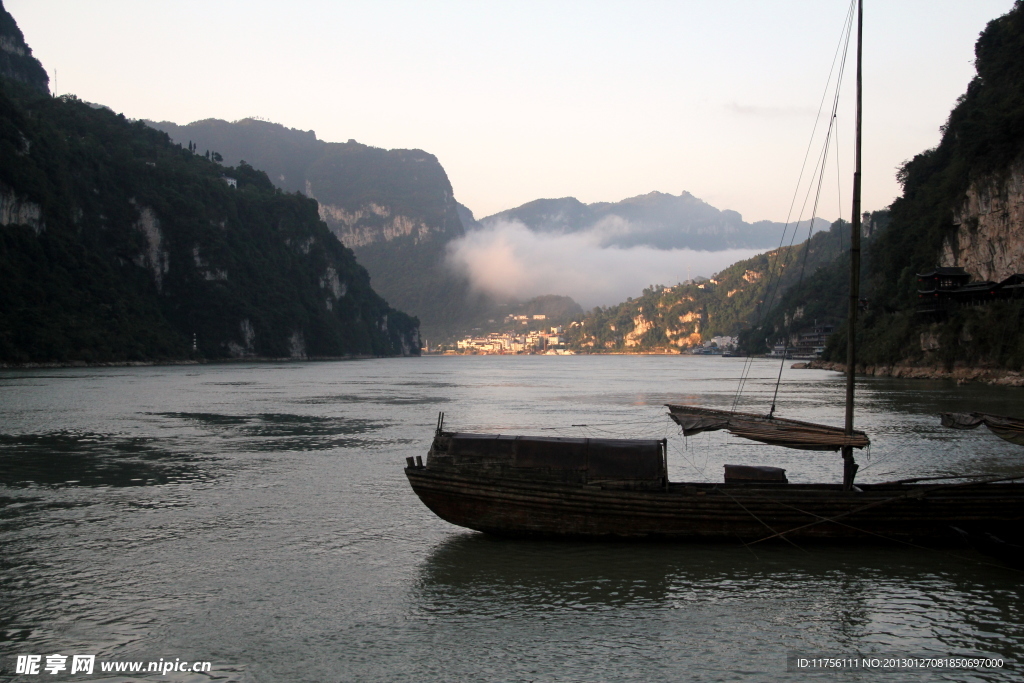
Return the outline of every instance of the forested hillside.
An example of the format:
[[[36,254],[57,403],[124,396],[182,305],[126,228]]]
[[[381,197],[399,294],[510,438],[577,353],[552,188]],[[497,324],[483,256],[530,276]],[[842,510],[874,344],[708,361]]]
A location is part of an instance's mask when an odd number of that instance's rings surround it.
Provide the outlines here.
[[[615,306],[595,308],[567,333],[571,346],[582,351],[658,351],[677,350],[694,346],[709,338],[720,335],[734,336],[746,332],[759,325],[772,330],[776,322],[771,312],[783,310],[777,306],[767,307],[764,302],[777,302],[785,292],[810,276],[833,277],[836,261],[842,256],[848,225],[839,220],[827,231],[817,233],[807,242],[770,251],[732,265],[708,280],[671,287],[655,286],[645,289],[641,296]],[[791,316],[787,323],[797,324],[811,313],[803,309],[794,321]]]
[[[780,343],[787,339],[793,344],[800,330],[813,325],[814,321],[840,327],[848,316],[850,263],[849,258],[849,223],[842,221],[833,225],[828,239],[829,249],[816,268],[808,268],[803,277],[781,291],[759,317],[760,323],[740,334],[740,345],[743,351],[749,353],[767,352],[772,344]],[[862,282],[866,273],[875,236],[886,229],[891,218],[888,209],[864,214],[862,218]],[[862,300],[871,301],[871,286],[862,286]]]
[[[943,126],[940,145],[915,156],[898,173],[904,192],[891,206],[891,220],[886,229],[879,231],[867,248],[866,279],[869,307],[859,331],[860,358],[867,365],[891,365],[895,363],[938,363],[949,367],[958,363],[1020,369],[1024,363],[1024,338],[1021,334],[1022,304],[1012,301],[956,310],[944,321],[936,322],[913,313],[917,300],[917,274],[939,266],[964,266],[975,280],[997,280],[1024,269],[1020,255],[1024,246],[1024,37],[1024,4],[1019,0],[1008,14],[990,22],[975,45],[977,74]],[[845,336],[837,334],[831,357],[841,361],[845,353]],[[985,231],[995,222],[1000,230]]]
[[[265,174],[245,164],[227,168],[172,143],[165,134],[69,96],[55,99],[25,85],[0,78],[0,328],[0,362],[133,361],[195,358],[340,356],[348,354],[416,354],[419,350],[416,320],[392,308],[371,289],[367,273],[318,218],[316,201],[274,188]]]
[[[424,335],[435,341],[463,332],[494,315],[494,301],[471,290],[467,277],[447,267],[447,245],[464,234],[459,207],[444,169],[434,156],[421,150],[386,150],[351,141],[333,144],[318,139],[313,131],[302,131],[251,118],[233,122],[208,119],[181,126],[170,122],[147,122],[184,146],[191,144],[201,153],[217,153],[230,165],[244,161],[267,172],[272,182],[286,191],[298,191],[318,200],[320,215],[337,238],[354,251],[359,261],[371,274],[373,287],[392,304],[419,317]]]

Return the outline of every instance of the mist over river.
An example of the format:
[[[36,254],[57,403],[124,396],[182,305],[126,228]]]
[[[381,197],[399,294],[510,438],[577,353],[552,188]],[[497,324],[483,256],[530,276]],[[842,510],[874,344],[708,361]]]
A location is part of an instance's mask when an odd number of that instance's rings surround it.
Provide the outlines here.
[[[842,480],[840,456],[741,443],[721,431],[684,439],[662,406],[669,401],[727,408],[733,403],[744,359],[676,356],[489,356],[392,359],[339,362],[0,371],[0,677],[16,680],[275,681],[800,681],[817,678],[848,681],[1020,681],[1024,656],[1024,592],[1020,574],[967,549],[796,547],[786,545],[566,543],[499,540],[450,525],[427,511],[402,474],[406,456],[426,455],[439,410],[450,429],[529,434],[668,438],[672,480],[721,481],[723,463],[778,465],[796,482]],[[1024,389],[866,377],[858,382],[857,426],[873,439],[857,479],[868,483],[917,476],[1024,473],[1023,450],[982,430],[958,433],[939,426],[937,412],[958,409],[1024,416]],[[787,670],[787,656],[835,657],[869,653],[906,657],[961,655],[1004,658],[1003,669],[940,672],[847,670],[826,675]],[[778,397],[779,416],[842,425],[843,378],[833,372],[787,368]],[[95,654],[94,674],[14,674],[18,655]],[[129,674],[99,672],[100,661],[158,661],[212,661],[212,673]],[[738,408],[767,412],[779,365],[758,360]]]

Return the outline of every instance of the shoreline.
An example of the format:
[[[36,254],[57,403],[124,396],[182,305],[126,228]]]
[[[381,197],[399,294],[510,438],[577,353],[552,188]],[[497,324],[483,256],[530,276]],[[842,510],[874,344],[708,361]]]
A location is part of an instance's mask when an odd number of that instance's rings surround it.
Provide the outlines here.
[[[955,366],[950,370],[937,366],[896,365],[869,366],[857,365],[856,370],[858,375],[912,379],[929,379],[954,380],[959,384],[978,382],[990,385],[1024,387],[1024,373],[1005,369]],[[810,361],[805,363],[795,363],[791,368],[802,369],[820,369],[846,373],[846,363],[826,361]]]
[[[574,351],[570,353],[527,353],[523,352],[511,353],[469,353],[447,352],[424,352],[420,356],[455,356],[460,357],[483,356],[616,356],[620,355],[637,356],[656,356],[707,357],[722,357],[724,354],[692,354],[668,350],[670,351],[604,351],[600,352],[586,351]],[[747,357],[734,354],[726,357]],[[755,356],[767,358],[769,356]]]
[[[195,360],[191,359],[140,361],[64,361],[9,363],[0,362],[0,370],[72,368],[123,367],[191,366],[244,363],[325,362],[359,360],[382,358],[405,358],[418,356],[382,356],[353,354],[344,356],[296,358],[288,357],[277,358],[271,357],[251,357]]]

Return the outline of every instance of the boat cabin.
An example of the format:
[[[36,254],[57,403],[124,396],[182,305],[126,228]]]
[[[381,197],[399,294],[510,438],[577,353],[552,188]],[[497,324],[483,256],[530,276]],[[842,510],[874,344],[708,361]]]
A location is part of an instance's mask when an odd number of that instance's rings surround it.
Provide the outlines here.
[[[666,440],[603,439],[523,436],[491,434],[457,433],[440,431],[435,436],[427,461],[427,469],[468,475],[552,483],[593,485],[608,488],[644,490],[662,489],[667,486]]]

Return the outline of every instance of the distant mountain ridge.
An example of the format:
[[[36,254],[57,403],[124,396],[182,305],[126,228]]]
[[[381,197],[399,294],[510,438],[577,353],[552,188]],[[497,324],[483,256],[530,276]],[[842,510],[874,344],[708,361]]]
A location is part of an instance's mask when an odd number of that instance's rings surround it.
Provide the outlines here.
[[[318,139],[314,131],[303,131],[251,118],[232,122],[209,118],[186,125],[146,121],[149,126],[168,133],[176,143],[197,145],[197,151],[219,152],[227,165],[244,161],[266,172],[273,183],[285,191],[300,192],[318,201],[320,216],[341,242],[353,250],[360,263],[370,272],[373,286],[390,304],[419,317],[423,335],[435,340],[472,327],[489,314],[493,302],[472,290],[467,279],[446,266],[447,244],[465,234],[459,211],[468,211],[455,201],[449,178],[435,156],[421,150],[386,150],[350,141],[336,144]]]
[[[206,150],[219,153],[227,165],[238,165],[242,160],[267,173],[273,184],[286,191],[302,193],[319,201],[322,218],[345,245],[354,248],[411,236],[416,241],[423,241],[438,233],[443,241],[463,235],[449,179],[435,156],[421,150],[383,149],[361,144],[353,140],[343,143],[326,142],[317,138],[315,132],[289,128],[282,125],[251,118],[230,122],[212,118],[181,125],[166,121],[146,121],[147,125],[167,133],[179,144],[193,143],[198,151]]]
[[[556,199],[540,199],[480,219],[479,226],[492,226],[504,221],[518,221],[536,233],[574,233],[584,231],[595,231],[600,235],[602,246],[625,248],[637,246],[647,246],[659,249],[689,249],[711,251],[742,248],[753,249],[779,248],[785,224],[770,221],[744,222],[740,213],[729,210],[720,210],[685,191],[678,196],[657,191],[619,201],[586,204],[572,197]],[[814,223],[814,232],[827,228],[829,222],[819,218]],[[797,230],[807,230],[806,220]]]
[[[718,209],[686,192],[678,196],[657,191],[617,202],[584,203],[574,198],[540,199],[477,221],[470,210],[456,201],[447,175],[435,156],[421,150],[386,150],[354,142],[332,143],[319,140],[314,131],[294,129],[250,117],[232,122],[209,118],[182,126],[169,122],[145,122],[184,146],[191,145],[201,154],[208,150],[222,155],[225,164],[248,163],[264,171],[281,190],[302,193],[319,201],[319,214],[339,240],[354,251],[359,262],[369,271],[374,288],[392,305],[419,317],[422,335],[436,342],[451,340],[501,316],[505,306],[517,304],[474,289],[466,273],[450,267],[450,247],[468,233],[509,221],[519,221],[536,233],[557,234],[593,231],[602,247],[626,248],[646,246],[664,250],[684,248],[711,251],[739,248],[766,250],[778,247],[784,225],[767,221],[746,224],[738,212]],[[806,223],[797,230],[804,238]],[[828,225],[819,219],[816,228]]]

